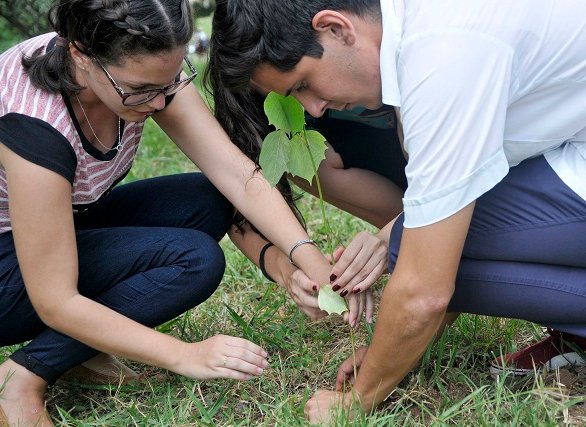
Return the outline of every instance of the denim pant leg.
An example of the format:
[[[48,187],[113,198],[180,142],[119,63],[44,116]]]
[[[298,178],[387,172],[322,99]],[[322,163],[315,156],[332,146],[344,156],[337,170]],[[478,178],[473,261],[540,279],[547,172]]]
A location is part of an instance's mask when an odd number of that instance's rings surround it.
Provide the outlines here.
[[[449,311],[524,319],[577,335],[586,337],[586,202],[565,185],[542,157],[525,161],[510,170],[508,175],[496,186],[477,200],[458,273],[455,292],[449,306]],[[395,264],[403,228],[402,219],[396,223],[392,233],[389,251],[389,268],[391,272]]]
[[[186,174],[143,181],[118,187],[97,207],[76,219],[79,266],[80,270],[78,288],[81,294],[147,326],[155,326],[173,318],[207,299],[216,289],[223,274],[225,263],[223,254],[217,242],[229,227],[232,210],[230,205],[201,174]],[[21,279],[17,286],[14,279],[10,286],[0,283],[0,346],[32,339],[29,343],[10,357],[51,384],[68,369],[94,356],[97,351],[44,326],[37,317],[27,297],[21,298],[17,308],[5,309],[2,294],[6,287],[25,294]],[[21,314],[26,313],[27,322],[21,322]],[[97,228],[91,228],[94,215]],[[14,277],[20,277],[16,265]]]

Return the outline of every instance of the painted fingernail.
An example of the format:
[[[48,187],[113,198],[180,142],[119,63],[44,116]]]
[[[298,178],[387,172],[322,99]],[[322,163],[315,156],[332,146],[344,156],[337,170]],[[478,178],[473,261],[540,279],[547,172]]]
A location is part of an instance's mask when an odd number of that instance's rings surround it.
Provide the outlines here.
[[[331,274],[330,277],[330,283],[336,280],[337,279],[337,275],[333,274]]]
[[[359,288],[355,288],[353,291],[354,294],[356,294],[360,292],[362,290]]]
[[[346,291],[345,289],[340,295],[340,296],[345,297],[348,293],[347,289]]]
[[[338,285],[334,285],[332,288],[333,291],[337,291],[342,287]]]
[[[318,289],[317,285],[313,285],[312,288],[314,292],[315,290],[315,293]]]

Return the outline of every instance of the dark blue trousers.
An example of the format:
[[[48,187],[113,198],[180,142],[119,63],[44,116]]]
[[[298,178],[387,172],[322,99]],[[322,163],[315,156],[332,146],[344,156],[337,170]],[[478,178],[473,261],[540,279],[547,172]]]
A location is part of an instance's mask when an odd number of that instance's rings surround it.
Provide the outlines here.
[[[219,285],[225,266],[225,260],[218,242],[228,230],[233,214],[232,206],[201,173],[191,173],[148,179],[117,187],[94,208],[75,216],[79,269],[78,289],[80,293],[146,326],[153,327],[172,319],[208,299]],[[38,317],[27,296],[16,257],[12,233],[0,235],[0,347],[32,340],[10,357],[51,384],[64,372],[96,355],[97,351],[44,325]]]
[[[455,292],[447,311],[470,313],[527,320],[586,338],[586,202],[564,184],[542,156],[524,162],[510,169],[509,174],[496,186],[477,200],[457,277]],[[389,272],[393,270],[398,254],[404,224],[401,217],[393,227],[389,249]]]

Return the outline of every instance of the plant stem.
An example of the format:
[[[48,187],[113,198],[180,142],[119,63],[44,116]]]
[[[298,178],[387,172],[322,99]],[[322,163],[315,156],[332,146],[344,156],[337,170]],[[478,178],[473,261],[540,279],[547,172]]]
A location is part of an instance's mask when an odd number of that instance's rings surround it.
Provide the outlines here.
[[[326,244],[328,247],[328,252],[333,253],[333,243],[330,236],[331,230],[325,210],[325,205],[321,185],[314,158],[313,156],[307,140],[307,135],[304,128],[303,136],[305,144],[304,144],[310,158],[318,192],[322,217],[326,233]],[[353,360],[354,380],[357,377],[355,345],[355,336],[353,327],[349,325],[350,327],[350,336]],[[333,258],[329,262],[333,264]]]
[[[333,251],[333,243],[330,236],[331,230],[327,216],[325,210],[325,206],[324,199],[322,191],[320,179],[318,174],[316,164],[307,140],[307,136],[305,128],[303,134],[305,144],[304,144],[309,156],[316,183],[319,198],[319,202],[323,221],[325,229],[327,252],[331,254]],[[333,259],[331,259],[329,263],[333,263]]]
[[[357,376],[356,357],[355,348],[356,350],[355,339],[354,329],[350,324],[350,336],[352,352],[353,362],[353,367],[354,381],[356,381]]]

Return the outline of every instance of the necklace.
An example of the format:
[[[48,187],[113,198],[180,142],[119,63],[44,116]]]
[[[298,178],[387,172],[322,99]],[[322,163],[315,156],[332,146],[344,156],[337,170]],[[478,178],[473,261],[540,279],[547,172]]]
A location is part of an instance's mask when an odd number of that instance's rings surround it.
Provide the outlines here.
[[[121,133],[121,120],[118,116],[118,123],[117,144],[113,147],[108,147],[103,144],[96,134],[90,122],[82,104],[78,96],[75,95],[78,103],[80,107],[88,125],[94,137],[101,147],[108,151],[115,150],[119,152],[122,148]]]

